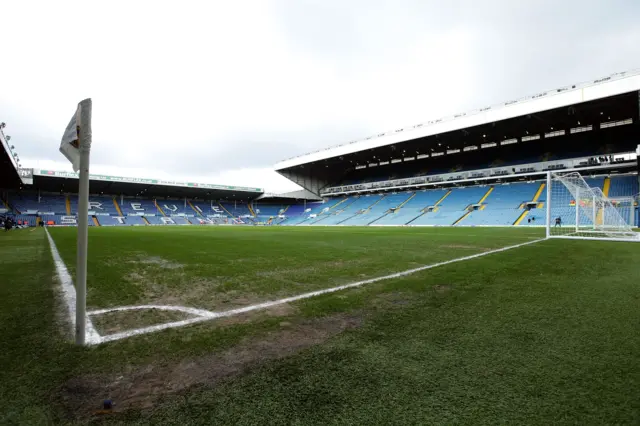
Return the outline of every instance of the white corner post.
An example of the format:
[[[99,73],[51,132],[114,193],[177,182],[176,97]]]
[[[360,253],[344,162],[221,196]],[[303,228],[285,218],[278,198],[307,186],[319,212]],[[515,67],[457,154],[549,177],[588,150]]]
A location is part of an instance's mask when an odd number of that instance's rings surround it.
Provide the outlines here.
[[[78,223],[77,246],[76,287],[76,321],[75,340],[77,345],[85,345],[86,329],[86,290],[87,268],[88,236],[88,213],[90,152],[92,140],[91,118],[92,114],[92,99],[84,99],[80,104],[80,116],[78,140],[79,146],[79,179],[78,202]]]
[[[546,199],[546,238],[550,238],[551,222],[551,187],[552,181],[551,176],[551,172],[547,171],[547,185],[546,189],[547,191]]]

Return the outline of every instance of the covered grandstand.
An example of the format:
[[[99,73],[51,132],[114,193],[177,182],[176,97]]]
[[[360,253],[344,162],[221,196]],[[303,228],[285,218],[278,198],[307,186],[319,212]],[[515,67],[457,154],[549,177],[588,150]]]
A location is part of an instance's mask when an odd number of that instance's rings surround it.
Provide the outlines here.
[[[628,215],[630,223],[638,225],[638,156],[640,152],[640,72],[628,72],[569,86],[389,132],[286,160],[276,165],[276,171],[301,186],[301,190],[285,194],[272,194],[256,188],[100,175],[91,175],[90,188],[89,224],[95,226],[159,225],[196,225],[383,226],[545,226],[545,178],[548,171],[580,170],[590,186],[599,188],[605,196],[612,198],[635,198],[635,210]],[[1,131],[2,140],[1,197],[0,213],[14,215],[20,224],[36,225],[41,220],[50,225],[76,225],[78,212],[76,200],[78,177],[75,173],[18,167],[15,154]]]
[[[102,175],[90,175],[89,226],[166,225],[232,225],[275,224],[287,218],[285,212],[294,204],[288,214],[298,215],[302,213],[301,207],[308,200],[300,198],[282,198],[266,197],[262,188],[233,186]],[[78,174],[70,172],[36,169],[19,169],[16,163],[15,167],[5,167],[0,181],[2,206],[1,214],[13,216],[17,224],[35,226],[41,221],[50,226],[72,226],[77,224],[78,208],[77,200]]]
[[[629,220],[637,225],[638,161],[640,150],[640,72],[628,72],[543,92],[535,95],[393,131],[282,161],[275,167],[278,172],[309,191],[326,199],[326,204],[304,213],[303,217],[282,223],[286,225],[341,225],[480,226],[542,226],[546,224],[544,180],[548,171],[579,170],[591,187],[599,187],[607,197],[636,197],[636,210]]]
[[[137,178],[90,174],[89,226],[199,225],[238,225],[277,224],[302,214],[307,204],[312,207],[323,200],[319,197],[303,190],[285,194],[266,194],[262,188],[173,181],[149,178]],[[0,216],[9,216],[19,225],[36,226],[39,222],[52,226],[73,226],[77,224],[78,210],[77,196],[78,188],[78,174],[72,172],[26,168],[21,167],[13,146],[0,127]]]

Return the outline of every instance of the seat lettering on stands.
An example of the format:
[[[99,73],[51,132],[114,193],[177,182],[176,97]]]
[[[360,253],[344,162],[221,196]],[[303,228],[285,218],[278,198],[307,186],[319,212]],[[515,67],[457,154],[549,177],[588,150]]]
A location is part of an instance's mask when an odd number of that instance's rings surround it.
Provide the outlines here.
[[[74,216],[62,216],[61,219],[60,223],[66,225],[75,225],[77,224],[76,217]]]

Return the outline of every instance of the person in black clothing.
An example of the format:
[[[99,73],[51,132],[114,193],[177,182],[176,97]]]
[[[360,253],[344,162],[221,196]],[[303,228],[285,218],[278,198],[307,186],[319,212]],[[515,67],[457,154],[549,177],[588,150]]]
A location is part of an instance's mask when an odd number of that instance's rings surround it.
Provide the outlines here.
[[[562,222],[560,217],[558,217],[555,219],[555,223],[554,227],[558,227],[559,225],[561,228],[561,222]]]

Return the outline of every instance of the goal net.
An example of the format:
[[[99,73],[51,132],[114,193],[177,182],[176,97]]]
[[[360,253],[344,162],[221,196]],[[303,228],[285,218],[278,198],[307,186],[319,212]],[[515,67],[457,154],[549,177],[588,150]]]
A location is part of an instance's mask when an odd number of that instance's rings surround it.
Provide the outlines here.
[[[601,239],[625,241],[640,241],[640,234],[633,231],[632,226],[633,204],[632,200],[621,200],[616,206],[610,199],[605,196],[600,188],[591,188],[578,172],[561,174],[557,173],[549,173],[547,179],[547,236],[553,238]]]
[[[610,200],[613,206],[624,220],[628,224],[632,227],[636,226],[635,225],[635,197],[609,197]]]

